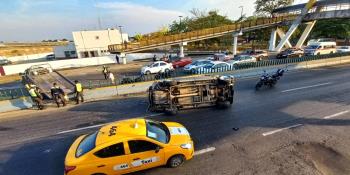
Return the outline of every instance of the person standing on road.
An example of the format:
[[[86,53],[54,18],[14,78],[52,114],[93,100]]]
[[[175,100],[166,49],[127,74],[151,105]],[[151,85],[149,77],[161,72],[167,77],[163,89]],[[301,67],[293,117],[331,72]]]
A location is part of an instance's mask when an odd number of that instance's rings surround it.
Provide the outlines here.
[[[113,73],[111,71],[108,76],[113,85],[115,84],[115,78]]]
[[[105,81],[106,79],[107,81],[109,72],[108,67],[104,66],[103,66],[103,71],[102,72],[104,75]]]
[[[36,91],[35,85],[31,85],[29,88],[29,93],[32,99],[36,104],[36,106],[37,106],[39,110],[43,110],[44,108],[43,102],[41,98],[40,99],[41,95],[37,90]]]
[[[60,105],[60,101],[62,102],[63,106],[66,106],[66,102],[64,97],[65,95],[64,91],[56,84],[58,83],[54,83],[52,88],[51,89],[51,94],[53,99],[56,103],[59,109]]]
[[[153,57],[153,62],[156,62],[157,60],[157,58],[155,54]]]
[[[120,64],[119,58],[120,59],[118,55],[119,54],[116,54],[116,58],[117,64]]]
[[[76,97],[76,104],[79,104],[80,100],[79,99],[80,97],[82,104],[84,101],[83,92],[83,88],[81,83],[77,80],[75,80],[75,90],[74,90]]]

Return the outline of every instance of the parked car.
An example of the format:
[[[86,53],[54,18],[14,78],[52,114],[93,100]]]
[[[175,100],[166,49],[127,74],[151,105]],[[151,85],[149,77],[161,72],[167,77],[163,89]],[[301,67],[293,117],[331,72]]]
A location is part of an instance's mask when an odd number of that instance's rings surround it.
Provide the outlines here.
[[[198,60],[194,62],[185,66],[184,69],[184,71],[188,72],[192,72],[192,73],[196,71],[197,69],[208,65],[209,64],[210,64],[214,61],[208,60]]]
[[[47,55],[46,58],[48,60],[55,60],[55,54],[49,54],[51,55]]]
[[[256,58],[250,55],[239,55],[234,58],[234,59],[227,62],[228,63],[231,65],[237,66],[238,64],[252,62],[256,62],[257,60]]]
[[[232,66],[226,62],[220,61],[213,61],[212,63],[208,64],[205,66],[201,68],[197,68],[195,72],[196,73],[205,73],[203,74],[207,73],[220,72],[228,70],[231,68],[232,68]]]
[[[336,42],[315,42],[308,46],[304,49],[304,55],[317,55],[332,54],[337,52],[336,46]]]
[[[225,54],[214,54],[213,57],[208,58],[213,61],[228,61],[232,58]]]
[[[276,58],[279,59],[289,58],[302,57],[304,53],[304,50],[303,49],[295,48],[290,48],[288,49],[287,49],[283,51],[278,54],[277,54]]]
[[[174,68],[186,67],[185,66],[192,63],[192,58],[190,57],[181,57],[183,58],[177,57],[173,57],[175,58],[171,58],[171,62]]]
[[[249,55],[254,57],[258,60],[257,61],[265,60],[263,59],[268,59],[268,52],[263,50],[247,50],[243,52],[239,55]]]
[[[10,60],[6,59],[0,59],[0,66],[9,65],[7,64],[12,64],[12,62]]]
[[[350,52],[350,46],[341,46],[337,48],[337,52],[340,53]]]
[[[141,74],[147,75],[152,74],[161,73],[165,73],[170,72],[174,70],[173,65],[170,63],[169,63],[162,61],[159,61],[155,62],[149,65],[145,66],[141,68]]]

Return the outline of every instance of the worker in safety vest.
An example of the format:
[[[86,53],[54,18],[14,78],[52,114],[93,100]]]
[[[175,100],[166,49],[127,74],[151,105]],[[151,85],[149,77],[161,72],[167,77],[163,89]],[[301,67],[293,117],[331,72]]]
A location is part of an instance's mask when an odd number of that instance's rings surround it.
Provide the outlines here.
[[[74,90],[76,97],[76,104],[79,104],[80,101],[79,98],[80,97],[82,104],[84,101],[83,92],[83,88],[81,83],[77,80],[75,80],[75,90]]]
[[[59,109],[60,105],[60,101],[62,102],[63,106],[66,106],[66,102],[64,97],[65,95],[64,91],[56,84],[58,83],[54,83],[52,88],[51,89],[51,94],[53,99],[56,103]]]
[[[40,99],[41,95],[42,94],[38,94],[40,93],[36,90],[35,85],[31,85],[30,87],[29,85],[29,90],[28,90],[30,95],[32,99],[35,103],[39,110],[43,110],[44,108],[43,102],[41,98]]]

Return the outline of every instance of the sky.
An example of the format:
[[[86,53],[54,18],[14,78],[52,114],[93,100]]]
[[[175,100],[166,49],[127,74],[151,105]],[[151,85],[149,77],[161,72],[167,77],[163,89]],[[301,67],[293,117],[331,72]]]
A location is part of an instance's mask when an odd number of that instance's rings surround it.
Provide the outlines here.
[[[100,17],[101,21],[101,25],[103,29],[116,27],[120,25],[123,26],[123,31],[132,36],[138,33],[150,33],[170,24],[174,20],[178,20],[180,16],[190,16],[189,11],[194,8],[202,10],[218,10],[222,15],[226,15],[231,19],[238,19],[241,12],[239,6],[244,6],[244,13],[248,16],[252,15],[254,11],[254,4],[255,0],[0,0],[0,41],[13,42],[13,41],[28,42],[38,41],[50,39],[64,39],[62,38],[72,39],[72,31],[87,30],[95,30],[99,28],[98,18]],[[300,3],[308,0],[296,0],[295,3]]]

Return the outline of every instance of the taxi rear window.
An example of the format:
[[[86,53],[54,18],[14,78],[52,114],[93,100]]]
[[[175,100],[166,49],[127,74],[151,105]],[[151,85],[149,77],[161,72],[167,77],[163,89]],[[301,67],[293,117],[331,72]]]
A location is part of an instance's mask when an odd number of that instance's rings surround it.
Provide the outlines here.
[[[98,132],[95,132],[95,133],[88,135],[81,141],[77,149],[76,153],[76,157],[78,158],[84,155],[90,151],[95,148],[96,139]]]

